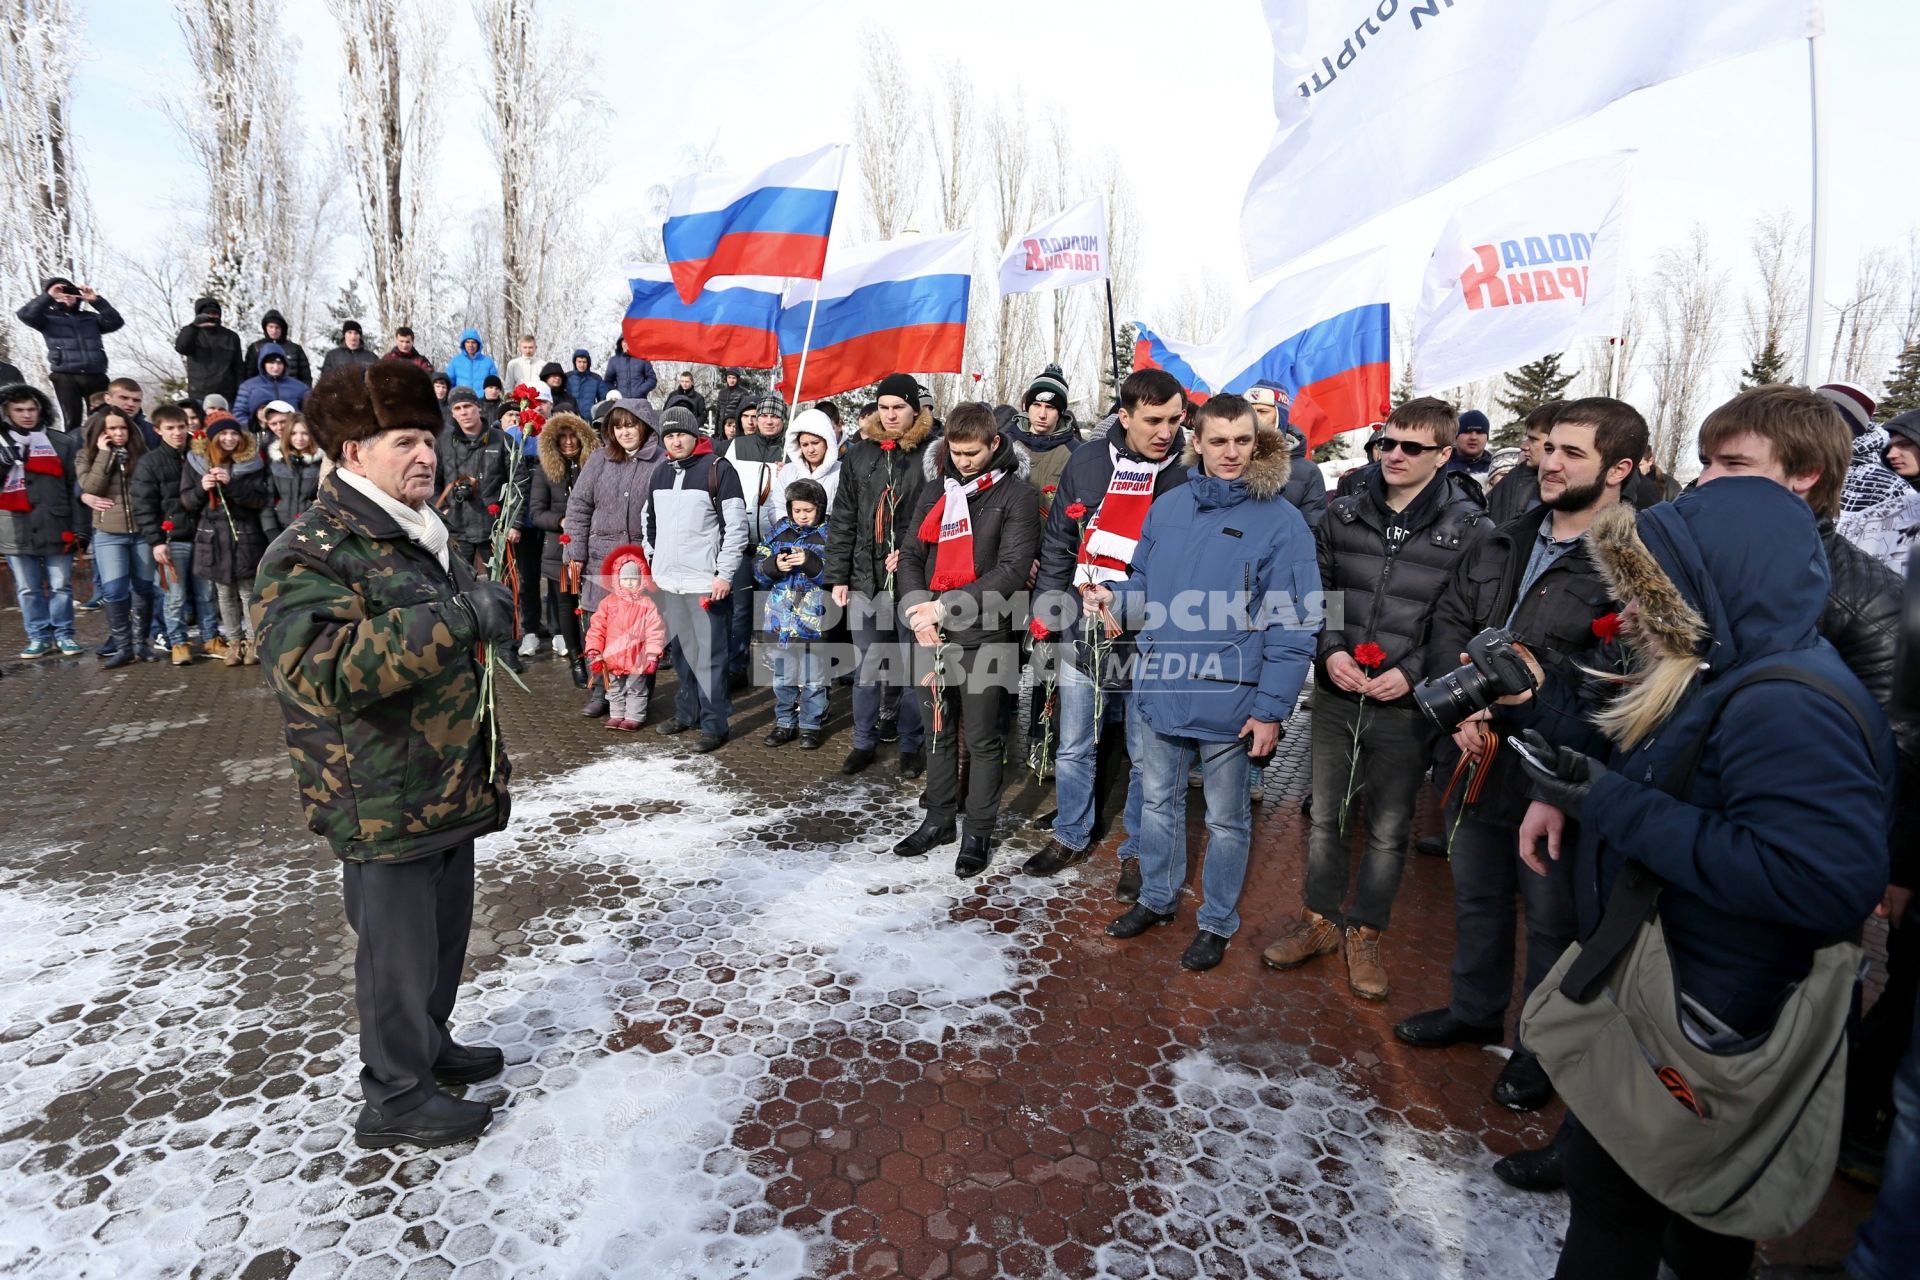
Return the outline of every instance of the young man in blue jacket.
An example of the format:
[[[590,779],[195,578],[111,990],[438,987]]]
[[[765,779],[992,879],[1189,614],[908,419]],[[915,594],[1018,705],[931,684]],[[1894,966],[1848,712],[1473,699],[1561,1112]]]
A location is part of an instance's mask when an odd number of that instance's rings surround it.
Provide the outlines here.
[[[1116,592],[1097,585],[1084,593],[1090,609],[1119,600],[1127,615],[1150,622],[1139,634],[1131,698],[1142,723],[1140,777],[1143,786],[1139,900],[1106,931],[1123,940],[1172,921],[1186,870],[1185,800],[1189,767],[1201,767],[1209,838],[1197,932],[1179,963],[1191,971],[1217,966],[1238,924],[1237,901],[1244,883],[1252,830],[1247,757],[1270,755],[1309,673],[1321,624],[1320,587],[1314,538],[1300,512],[1281,496],[1291,471],[1290,451],[1281,432],[1257,427],[1251,404],[1237,395],[1216,396],[1200,408],[1186,454],[1187,483],[1155,500],[1131,559],[1132,571]]]

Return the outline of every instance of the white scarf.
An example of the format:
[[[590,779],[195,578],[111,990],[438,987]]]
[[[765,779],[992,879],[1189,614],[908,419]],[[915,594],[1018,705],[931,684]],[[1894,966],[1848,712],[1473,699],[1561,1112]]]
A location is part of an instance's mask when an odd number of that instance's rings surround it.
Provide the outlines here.
[[[418,508],[411,507],[393,498],[367,478],[343,466],[335,469],[334,474],[393,518],[409,539],[435,556],[444,571],[450,569],[449,533],[443,521],[430,505],[424,504]]]

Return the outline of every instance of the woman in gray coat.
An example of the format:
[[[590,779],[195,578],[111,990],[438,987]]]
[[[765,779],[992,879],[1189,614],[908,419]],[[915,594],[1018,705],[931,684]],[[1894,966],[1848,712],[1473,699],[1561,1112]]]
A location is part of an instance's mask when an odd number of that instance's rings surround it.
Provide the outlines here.
[[[606,590],[594,572],[617,546],[641,542],[645,507],[654,473],[664,460],[655,409],[643,399],[624,399],[617,402],[607,417],[605,446],[589,455],[568,496],[563,524],[571,539],[565,548],[566,560],[583,564],[580,603],[583,613],[580,621],[583,633]],[[591,716],[605,715],[608,707],[603,693],[596,690],[582,713]]]

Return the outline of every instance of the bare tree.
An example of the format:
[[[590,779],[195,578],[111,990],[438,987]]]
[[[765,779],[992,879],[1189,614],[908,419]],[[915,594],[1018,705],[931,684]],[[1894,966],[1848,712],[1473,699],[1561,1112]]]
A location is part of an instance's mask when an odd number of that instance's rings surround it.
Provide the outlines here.
[[[86,283],[93,238],[91,211],[70,128],[70,93],[80,53],[81,26],[72,0],[0,0],[0,131],[0,181],[9,195],[0,205],[0,278],[5,280],[9,299],[35,296],[46,274],[64,274]],[[44,370],[44,354],[39,343],[14,340],[13,301],[0,328],[0,356],[23,364],[36,379]]]
[[[1168,327],[1166,335],[1187,341],[1208,342],[1217,337],[1233,315],[1238,301],[1236,288],[1220,272],[1210,267],[1203,267],[1183,276],[1180,283],[1157,313]]]
[[[972,79],[954,62],[943,68],[938,94],[926,102],[925,131],[933,197],[933,230],[944,233],[963,229],[973,218],[981,187],[978,115]],[[964,396],[975,395],[973,380],[964,374],[935,374],[932,387],[938,403],[947,405]],[[978,274],[969,307],[968,355],[966,362],[970,369],[981,369],[985,363],[978,354],[983,299],[979,294]]]
[[[1843,381],[1865,383],[1876,381],[1881,366],[1878,336],[1889,320],[1899,321],[1902,272],[1886,248],[1875,248],[1864,253],[1857,264],[1854,288],[1850,299],[1839,308],[1828,377]]]
[[[988,238],[996,261],[1000,248],[1027,227],[1033,215],[1033,151],[1022,102],[1017,99],[1011,104],[997,104],[986,120],[983,140],[992,235]],[[1025,355],[1032,345],[1036,328],[1032,295],[1000,296],[994,330],[991,386],[983,390],[1004,400],[1014,393],[1011,389]]]
[[[860,90],[855,103],[854,150],[873,238],[890,239],[906,230],[920,203],[922,126],[918,112],[918,100],[900,47],[888,31],[870,25],[861,34]]]
[[[1704,385],[1716,351],[1727,289],[1727,273],[1714,265],[1705,228],[1696,224],[1684,244],[1667,248],[1659,256],[1652,280],[1652,352],[1649,372],[1653,380],[1654,399],[1651,426],[1656,463],[1671,475],[1696,433],[1698,408],[1712,389]]]
[[[1772,381],[1784,373],[1794,341],[1792,332],[1804,307],[1806,259],[1808,251],[1808,231],[1785,209],[1755,219],[1749,238],[1759,286],[1758,293],[1747,296],[1745,343],[1756,370],[1763,375],[1762,381]]]

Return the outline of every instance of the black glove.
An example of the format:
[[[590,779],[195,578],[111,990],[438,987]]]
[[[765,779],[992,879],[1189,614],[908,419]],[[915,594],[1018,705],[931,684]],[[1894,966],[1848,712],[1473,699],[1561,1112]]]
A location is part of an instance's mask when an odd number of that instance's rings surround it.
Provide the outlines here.
[[[1536,730],[1528,729],[1517,739],[1509,742],[1525,773],[1530,798],[1551,805],[1568,815],[1577,817],[1590,789],[1608,771],[1599,761],[1569,747],[1552,745]]]
[[[454,597],[453,603],[464,611],[473,623],[477,639],[484,642],[505,643],[513,640],[516,604],[514,594],[505,584],[489,580],[480,580],[469,590]]]

